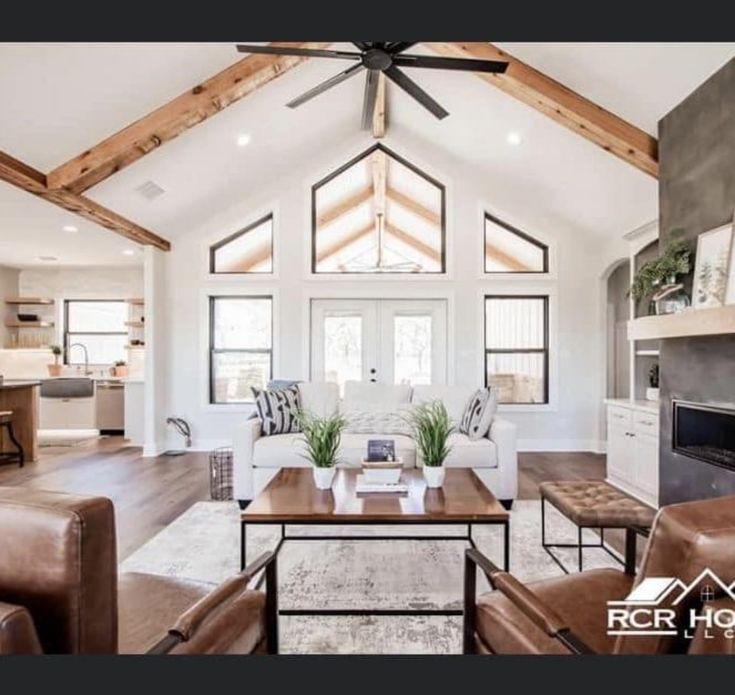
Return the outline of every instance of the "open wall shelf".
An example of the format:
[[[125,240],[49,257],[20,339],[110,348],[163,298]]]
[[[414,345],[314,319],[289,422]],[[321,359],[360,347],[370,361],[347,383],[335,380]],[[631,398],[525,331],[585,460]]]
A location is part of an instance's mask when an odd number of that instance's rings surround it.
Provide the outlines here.
[[[735,304],[721,307],[702,309],[691,309],[675,314],[641,317],[628,322],[628,339],[633,340],[658,339],[688,337],[712,335],[735,334]]]
[[[55,300],[50,298],[32,297],[8,297],[4,299],[6,304],[19,305],[41,305],[48,306],[54,304]]]

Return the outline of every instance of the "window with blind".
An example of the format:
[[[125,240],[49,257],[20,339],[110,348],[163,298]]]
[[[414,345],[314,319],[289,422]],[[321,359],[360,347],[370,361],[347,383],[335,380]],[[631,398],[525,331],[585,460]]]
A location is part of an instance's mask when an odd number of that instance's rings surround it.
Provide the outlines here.
[[[210,404],[225,404],[253,402],[252,386],[263,390],[271,379],[272,369],[272,296],[217,296],[210,298]]]
[[[485,373],[486,385],[491,385],[497,389],[499,403],[512,404],[545,404],[549,402],[548,383],[549,343],[548,296],[506,295],[487,295],[485,299]]]

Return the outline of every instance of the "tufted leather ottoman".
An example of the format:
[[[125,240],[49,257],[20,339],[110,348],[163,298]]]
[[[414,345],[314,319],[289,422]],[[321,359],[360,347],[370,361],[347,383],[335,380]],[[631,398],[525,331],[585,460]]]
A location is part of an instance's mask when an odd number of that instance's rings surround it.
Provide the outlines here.
[[[539,487],[542,503],[542,545],[556,562],[566,571],[565,567],[548,548],[555,547],[573,547],[579,549],[579,571],[582,571],[582,547],[600,547],[615,557],[604,544],[604,528],[626,528],[626,571],[631,573],[635,572],[635,549],[636,533],[645,532],[653,522],[655,511],[642,503],[603,481],[595,480],[583,481],[557,481],[541,483]],[[552,544],[545,541],[545,504],[547,500],[578,527],[578,544]],[[585,527],[599,529],[601,539],[599,544],[582,544],[582,531]]]

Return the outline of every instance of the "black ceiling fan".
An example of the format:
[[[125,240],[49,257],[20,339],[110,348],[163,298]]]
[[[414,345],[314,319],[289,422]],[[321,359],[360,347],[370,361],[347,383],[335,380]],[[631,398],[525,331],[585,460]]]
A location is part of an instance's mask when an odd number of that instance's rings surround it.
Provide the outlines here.
[[[414,55],[407,55],[402,52],[415,45],[415,42],[353,42],[360,52],[263,45],[236,45],[239,52],[331,58],[358,61],[354,65],[330,78],[288,103],[289,107],[294,108],[367,69],[362,118],[362,128],[368,130],[371,125],[378,89],[378,77],[381,72],[440,120],[450,114],[415,82],[399,68],[423,68],[495,73],[504,73],[508,64],[502,61],[481,60]]]

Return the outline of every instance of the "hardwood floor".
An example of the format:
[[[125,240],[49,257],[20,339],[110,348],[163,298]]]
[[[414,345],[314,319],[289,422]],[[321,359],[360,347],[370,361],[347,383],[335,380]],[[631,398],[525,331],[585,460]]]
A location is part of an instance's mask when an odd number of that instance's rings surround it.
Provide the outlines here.
[[[42,449],[40,460],[21,469],[14,465],[0,466],[0,486],[20,485],[36,488],[110,497],[115,505],[118,536],[118,553],[120,560],[124,559],[195,503],[209,498],[208,459],[206,453],[192,453],[177,457],[142,458],[140,448],[126,446],[120,437],[102,438],[90,445],[68,449]],[[537,485],[543,480],[604,478],[605,456],[588,453],[521,453],[519,457],[519,499],[538,498]]]

